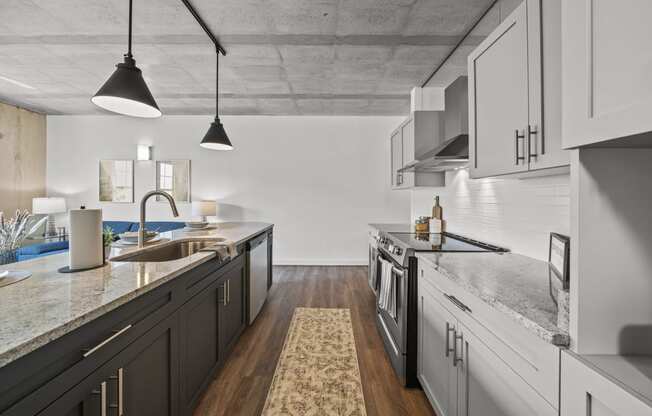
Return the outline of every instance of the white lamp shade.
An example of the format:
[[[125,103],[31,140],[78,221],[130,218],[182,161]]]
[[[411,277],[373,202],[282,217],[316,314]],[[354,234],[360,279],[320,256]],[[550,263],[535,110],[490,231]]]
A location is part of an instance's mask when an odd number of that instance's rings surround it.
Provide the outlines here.
[[[64,198],[56,197],[49,198],[45,197],[43,198],[33,198],[32,203],[32,208],[33,214],[53,214],[66,212],[66,203]]]
[[[215,216],[217,213],[217,206],[216,201],[192,201],[192,215],[205,217],[206,216]]]

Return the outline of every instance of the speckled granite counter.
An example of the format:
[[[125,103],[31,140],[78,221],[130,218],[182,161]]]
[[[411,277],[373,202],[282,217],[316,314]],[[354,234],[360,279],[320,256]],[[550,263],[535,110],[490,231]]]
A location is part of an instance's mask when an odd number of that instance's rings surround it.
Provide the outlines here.
[[[568,346],[570,340],[568,332],[568,301],[566,296],[557,296],[562,283],[554,277],[550,278],[548,263],[513,253],[500,254],[486,253],[417,253],[418,260],[428,262],[444,275],[464,289],[512,318],[544,340],[558,346]]]
[[[110,262],[104,267],[88,271],[68,274],[57,273],[57,269],[68,264],[68,254],[64,253],[5,266],[14,270],[30,270],[34,275],[26,280],[0,288],[0,368],[49,342],[155,288],[216,256],[216,252],[199,252],[185,258],[164,262]],[[164,241],[192,238],[210,239],[218,237],[225,238],[224,244],[239,244],[272,227],[272,224],[248,222],[236,223],[219,223],[217,229],[186,232],[179,230],[161,234]],[[119,256],[137,250],[133,248],[121,248],[113,247],[111,257]]]

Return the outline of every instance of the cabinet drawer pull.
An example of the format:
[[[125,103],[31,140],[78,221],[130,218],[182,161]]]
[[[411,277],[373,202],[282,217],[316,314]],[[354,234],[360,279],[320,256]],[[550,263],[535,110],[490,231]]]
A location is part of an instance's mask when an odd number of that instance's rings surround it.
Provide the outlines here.
[[[463,348],[463,336],[462,334],[458,335],[456,330],[455,333],[454,338],[453,359],[453,365],[456,367],[458,363],[463,363],[463,358],[462,356],[458,357],[458,349],[457,344],[458,346],[458,339],[461,343],[461,344]]]
[[[101,416],[107,416],[107,387],[106,382],[102,382],[101,385]]]
[[[518,129],[516,129],[515,132],[515,165],[519,165],[519,161],[525,161],[525,157],[519,155],[519,139],[525,139],[525,134],[520,134]]]
[[[534,147],[535,151],[536,152],[532,153],[532,136],[537,134],[537,130],[536,126],[534,126],[528,125],[527,133],[528,143],[528,161],[529,163],[532,158],[537,158],[538,156],[536,150],[537,149],[536,142]],[[543,150],[542,148],[542,152],[543,154]]]
[[[463,311],[471,313],[472,312],[470,308],[468,308],[465,304],[458,300],[455,296],[446,294],[444,292],[444,296],[450,301]]]
[[[445,351],[446,349],[445,356],[449,358],[450,353],[454,351],[454,348],[450,348],[450,332],[454,332],[455,328],[447,322],[446,323],[446,342]]]
[[[118,371],[118,416],[123,416],[124,412],[123,381],[124,379],[123,368],[119,368]]]
[[[132,327],[132,324],[127,325],[127,326],[116,332],[112,335],[94,347],[87,351],[83,353],[83,357],[85,358],[91,355],[113,340],[118,337]]]

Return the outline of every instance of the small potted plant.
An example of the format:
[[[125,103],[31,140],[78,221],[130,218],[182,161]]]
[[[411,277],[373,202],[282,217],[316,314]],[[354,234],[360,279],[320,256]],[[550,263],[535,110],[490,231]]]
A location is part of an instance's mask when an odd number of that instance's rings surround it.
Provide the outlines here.
[[[110,256],[111,250],[111,244],[117,240],[117,236],[113,230],[109,227],[105,227],[103,231],[103,236],[104,258],[106,262]]]

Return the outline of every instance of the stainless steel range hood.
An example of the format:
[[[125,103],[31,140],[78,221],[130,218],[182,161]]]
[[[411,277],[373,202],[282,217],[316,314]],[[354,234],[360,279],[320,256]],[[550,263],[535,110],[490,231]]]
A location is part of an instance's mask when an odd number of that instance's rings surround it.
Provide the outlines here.
[[[417,156],[417,161],[403,167],[399,172],[440,172],[465,167],[469,162],[468,131],[468,80],[467,76],[461,76],[448,86],[445,91],[444,127],[442,132],[437,132],[440,136],[439,145],[423,154]]]

